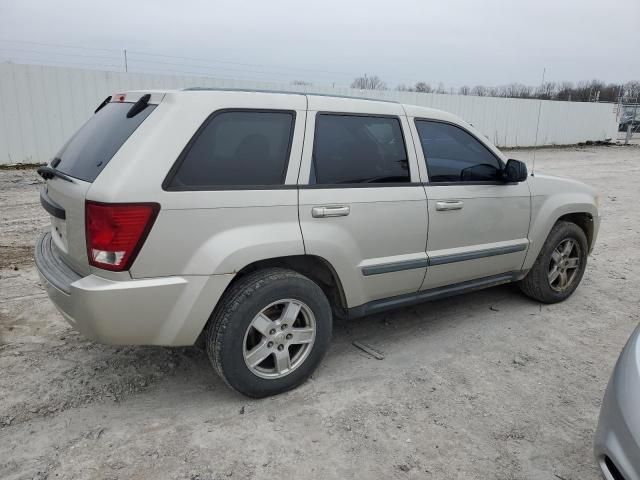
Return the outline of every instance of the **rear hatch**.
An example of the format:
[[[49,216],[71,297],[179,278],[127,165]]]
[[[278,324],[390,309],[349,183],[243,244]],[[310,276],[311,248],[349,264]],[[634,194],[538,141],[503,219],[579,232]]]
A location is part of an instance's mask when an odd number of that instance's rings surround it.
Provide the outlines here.
[[[77,273],[85,275],[90,272],[85,235],[85,199],[92,184],[119,149],[153,111],[164,95],[160,93],[146,94],[142,91],[123,94],[117,94],[107,98],[96,110],[94,114],[61,149],[48,165],[39,169],[39,174],[45,178],[46,182],[41,191],[41,204],[51,216],[51,233],[54,244],[59,254]]]

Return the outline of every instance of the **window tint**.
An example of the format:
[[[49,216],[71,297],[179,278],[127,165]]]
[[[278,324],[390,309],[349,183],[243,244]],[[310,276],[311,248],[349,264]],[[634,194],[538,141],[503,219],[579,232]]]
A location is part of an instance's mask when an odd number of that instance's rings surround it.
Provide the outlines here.
[[[472,135],[460,128],[446,123],[417,120],[416,124],[426,162],[430,182],[487,181],[494,181],[500,179],[501,164],[497,158],[482,144]]]
[[[214,114],[196,136],[182,160],[175,175],[171,181],[170,186],[176,188],[186,187],[190,189],[217,186],[256,186],[279,185],[284,182],[293,130],[294,116],[293,112],[261,111],[229,111]]]
[[[149,105],[140,112],[131,118],[127,118],[127,113],[132,107],[133,103],[108,103],[90,118],[62,148],[55,157],[60,159],[56,169],[68,175],[92,183],[101,171],[130,136],[155,108],[155,105]]]
[[[317,116],[316,123],[312,169],[310,183],[323,184],[410,182],[410,177],[406,150],[399,120],[395,118],[344,115],[322,114]]]

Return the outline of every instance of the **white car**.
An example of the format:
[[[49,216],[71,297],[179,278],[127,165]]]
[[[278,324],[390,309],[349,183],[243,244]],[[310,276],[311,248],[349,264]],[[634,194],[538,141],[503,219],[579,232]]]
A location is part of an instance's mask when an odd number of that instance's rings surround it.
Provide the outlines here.
[[[295,93],[209,90],[129,92],[110,96],[40,173],[47,181],[41,193],[42,204],[51,216],[51,230],[36,243],[36,263],[49,296],[68,321],[88,338],[111,344],[191,345],[203,337],[213,365],[230,387],[256,398],[289,390],[304,381],[319,364],[330,342],[333,316],[350,318],[509,282],[519,282],[525,294],[549,304],[566,299],[580,283],[599,228],[596,192],[580,182],[541,175],[528,176],[524,163],[508,159],[470,125],[450,113],[398,103]]]

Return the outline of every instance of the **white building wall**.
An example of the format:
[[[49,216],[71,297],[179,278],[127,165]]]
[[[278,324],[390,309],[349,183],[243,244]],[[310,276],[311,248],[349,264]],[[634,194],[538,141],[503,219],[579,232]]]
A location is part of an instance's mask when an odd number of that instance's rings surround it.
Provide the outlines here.
[[[391,91],[362,91],[353,89],[318,86],[302,87],[289,84],[208,78],[204,77],[112,72],[46,66],[9,64],[0,64],[0,164],[27,163],[39,163],[48,161],[62,145],[92,114],[97,105],[109,94],[132,89],[151,89],[180,88],[198,86],[207,87],[302,91],[339,95],[377,98],[437,108],[454,113],[475,126],[497,145],[503,147],[534,146],[538,111],[542,108],[537,145],[557,145],[572,144],[589,140],[602,140],[615,137],[617,128],[614,104],[547,101]]]

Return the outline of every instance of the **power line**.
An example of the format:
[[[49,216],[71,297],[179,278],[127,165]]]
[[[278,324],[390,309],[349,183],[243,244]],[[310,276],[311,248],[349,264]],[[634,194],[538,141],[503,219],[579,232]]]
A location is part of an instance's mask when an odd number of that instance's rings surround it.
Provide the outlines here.
[[[111,67],[116,69],[121,68],[119,65],[107,64],[89,64],[81,62],[75,62],[64,60],[60,61],[52,60],[47,60],[45,64],[42,60],[37,59],[19,58],[11,59],[8,61],[16,63],[22,63],[32,65],[41,66],[45,66],[49,65],[54,66],[73,66],[74,68],[78,68],[78,66],[91,69],[95,69],[107,67],[107,68]],[[111,71],[121,72],[121,70],[113,70]]]
[[[56,44],[37,42],[18,40],[4,39],[0,39],[0,42],[12,43],[16,43],[36,45],[51,47],[64,48],[71,48],[89,50],[99,50],[104,51],[121,52],[117,49],[94,47],[90,47],[64,44]]]
[[[172,58],[204,62],[229,64],[243,66],[266,68],[279,68],[285,70],[316,72],[339,75],[347,75],[352,76],[354,73],[330,71],[297,67],[290,67],[279,65],[270,65],[246,63],[223,60],[198,58],[194,57],[189,57],[152,53],[148,52],[134,51],[129,50],[128,53],[134,53],[139,55],[160,57],[167,58]]]
[[[133,58],[129,55],[131,63],[147,63],[165,65],[194,68],[207,69],[218,71],[232,71],[256,73],[279,75],[282,76],[284,75],[289,76],[292,74],[286,72],[255,70],[248,70],[236,68],[213,66],[215,65],[204,65],[190,64],[167,62],[152,60],[144,60]],[[132,52],[128,51],[126,52],[130,54]]]
[[[97,55],[87,55],[74,53],[56,52],[41,51],[37,50],[29,49],[21,49],[12,47],[8,48],[0,47],[0,51],[8,51],[12,52],[15,51],[25,53],[29,53],[43,55],[55,55],[76,57],[91,58],[102,58],[112,60],[117,60],[122,57],[107,56]]]
[[[298,67],[290,67],[282,65],[273,65],[239,62],[225,60],[164,54],[132,50],[127,50],[127,57],[129,70],[133,69],[140,70],[135,64],[156,64],[199,69],[210,69],[215,76],[221,71],[269,75],[279,77],[293,78],[297,76],[304,76],[302,72],[314,75],[306,80],[312,81],[320,75],[330,82],[337,76],[350,80],[359,76],[361,74],[347,72]],[[10,48],[0,48],[0,50],[26,53],[38,55],[46,55],[98,59],[106,59],[120,63],[122,59],[122,51],[114,49],[63,44],[25,41],[19,40],[0,39],[0,42],[33,45],[49,48],[73,48],[88,51],[96,50],[117,53],[117,55],[92,55],[68,52],[58,52],[47,50],[22,49],[11,46]],[[416,80],[404,78],[387,77],[391,82],[415,84]],[[203,63],[203,65],[190,63],[164,62],[153,58],[162,58],[183,60]],[[246,70],[239,68],[220,67],[214,64],[230,65],[253,68],[253,70]],[[272,70],[255,70],[256,67],[270,69]],[[81,65],[81,62],[66,62],[72,64]],[[122,65],[108,65],[120,69]],[[97,65],[91,62],[90,66],[94,67]],[[201,72],[190,72],[201,75]],[[141,57],[151,57],[149,60]]]

